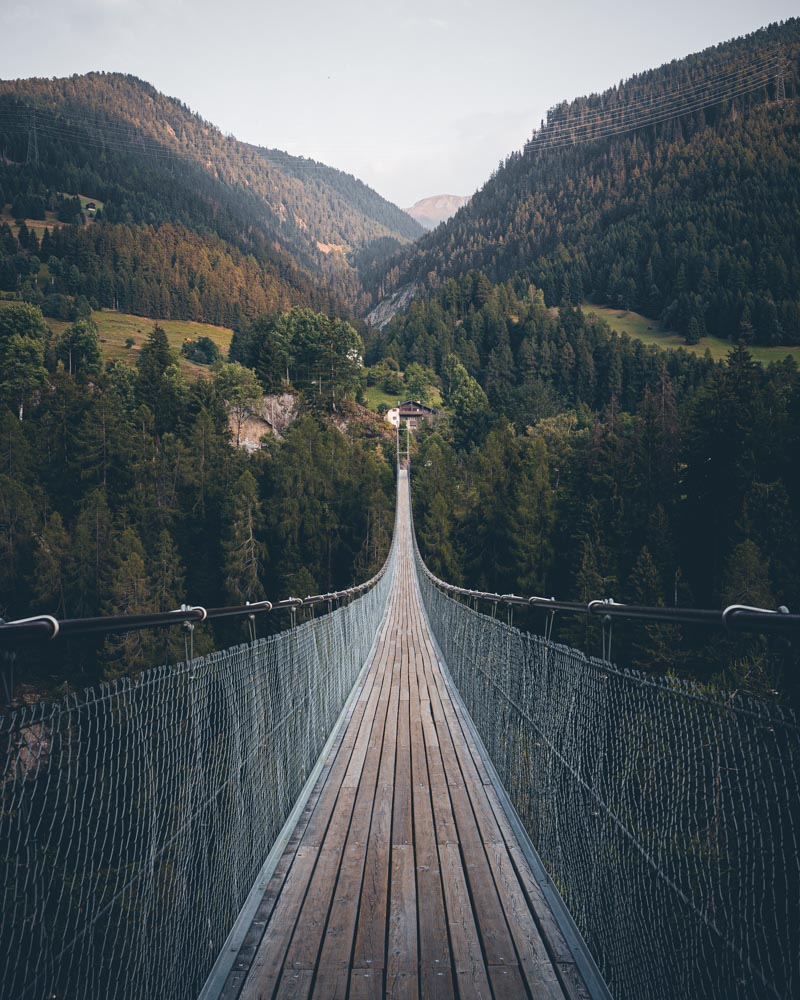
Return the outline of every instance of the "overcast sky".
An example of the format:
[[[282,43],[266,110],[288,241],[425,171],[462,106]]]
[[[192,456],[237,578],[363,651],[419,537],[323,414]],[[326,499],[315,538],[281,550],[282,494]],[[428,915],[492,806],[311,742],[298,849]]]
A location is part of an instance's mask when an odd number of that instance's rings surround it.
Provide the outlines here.
[[[251,142],[309,156],[355,174],[402,207],[433,193],[469,194],[482,185],[502,157],[523,144],[548,108],[562,100],[601,90],[633,74],[797,13],[797,0],[670,0],[618,0],[614,4],[581,0],[260,0],[0,0],[0,77],[61,76],[101,69],[135,74],[171,96],[178,97],[223,130]]]

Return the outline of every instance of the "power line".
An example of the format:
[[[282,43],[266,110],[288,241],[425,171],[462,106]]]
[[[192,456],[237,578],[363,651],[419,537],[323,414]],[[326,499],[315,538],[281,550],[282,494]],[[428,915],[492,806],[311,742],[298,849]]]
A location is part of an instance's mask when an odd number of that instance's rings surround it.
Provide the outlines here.
[[[775,55],[762,58],[743,68],[741,67],[695,84],[688,84],[677,89],[656,96],[640,96],[624,102],[617,92],[616,106],[608,107],[604,105],[604,95],[599,96],[602,105],[598,108],[579,108],[580,121],[589,122],[593,119],[610,119],[616,116],[621,118],[631,112],[650,112],[671,104],[678,106],[688,99],[694,100],[707,94],[714,89],[723,89],[732,85],[737,85],[751,77],[765,75],[769,78],[780,65]],[[557,120],[545,127],[545,129],[557,129],[560,124]],[[551,110],[557,115],[560,110],[560,105]],[[581,98],[573,102],[573,106],[586,99]]]
[[[763,84],[758,84],[754,86],[746,86],[740,89],[729,91],[713,99],[680,108],[666,110],[661,114],[641,118],[618,127],[606,127],[587,135],[568,135],[549,142],[546,136],[540,142],[532,141],[525,145],[526,150],[540,150],[557,149],[625,134],[654,125],[672,121],[698,111],[751,93]]]
[[[749,94],[765,85],[769,78],[758,78],[744,82],[738,87],[732,87],[683,104],[675,104],[653,109],[652,113],[635,115],[627,121],[603,121],[560,125],[535,137],[526,144],[526,150],[558,148],[619,135],[682,117],[695,112]]]
[[[714,79],[703,91],[699,87],[685,88],[649,103],[636,102],[613,109],[599,109],[586,115],[581,114],[573,120],[556,121],[546,125],[525,144],[525,152],[564,147],[615,136],[681,117],[753,92],[763,87],[782,72],[782,64],[771,62],[764,65],[752,66],[720,84],[721,78]]]

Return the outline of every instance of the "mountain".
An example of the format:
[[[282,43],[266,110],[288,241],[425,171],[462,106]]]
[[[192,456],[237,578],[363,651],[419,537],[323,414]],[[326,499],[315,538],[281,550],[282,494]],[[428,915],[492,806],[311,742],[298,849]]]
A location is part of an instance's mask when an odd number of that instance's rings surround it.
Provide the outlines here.
[[[421,226],[428,230],[432,229],[455,214],[461,207],[469,203],[470,196],[438,195],[422,199],[409,208],[405,209],[406,213],[416,220]]]
[[[580,303],[586,298],[655,316],[694,343],[705,333],[758,344],[799,344],[800,334],[800,20],[792,19],[636,76],[604,92],[557,105],[523,151],[513,153],[460,213],[387,262],[370,288],[377,300],[410,283],[424,293],[477,268],[494,281],[514,281],[521,288],[531,283],[542,289],[548,306]]]
[[[267,310],[298,305],[352,309],[359,307],[360,285],[354,255],[368,253],[373,244],[394,250],[422,234],[419,225],[356,178],[315,161],[244,143],[224,134],[185,105],[131,75],[92,73],[67,79],[0,81],[0,203],[9,206],[4,220],[31,220],[21,237],[11,226],[0,240],[0,289],[24,292],[29,299],[51,295],[82,295],[100,305],[163,318],[185,318],[233,325]],[[61,225],[45,258],[39,243],[46,222]],[[80,211],[88,200],[95,204],[94,214]],[[39,230],[34,248],[29,229]]]

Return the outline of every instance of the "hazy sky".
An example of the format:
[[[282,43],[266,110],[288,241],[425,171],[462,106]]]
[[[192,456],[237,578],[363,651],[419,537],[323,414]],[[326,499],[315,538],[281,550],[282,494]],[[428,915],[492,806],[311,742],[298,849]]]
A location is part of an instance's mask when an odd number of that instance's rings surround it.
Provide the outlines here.
[[[101,69],[133,73],[187,104],[223,130],[242,139],[318,159],[355,174],[402,207],[433,193],[469,194],[482,185],[501,158],[523,144],[548,108],[561,100],[601,90],[633,74],[797,13],[797,0],[669,0],[624,0],[602,4],[588,0],[397,0],[284,0],[0,0],[0,77],[61,76]]]

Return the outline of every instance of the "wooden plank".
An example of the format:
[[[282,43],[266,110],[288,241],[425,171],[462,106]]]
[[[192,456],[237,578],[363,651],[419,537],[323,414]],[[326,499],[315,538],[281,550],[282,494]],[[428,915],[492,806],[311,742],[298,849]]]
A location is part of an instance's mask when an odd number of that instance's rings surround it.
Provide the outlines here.
[[[402,976],[413,976],[416,981],[418,964],[417,945],[417,910],[414,849],[412,845],[392,845],[392,869],[387,954],[387,989],[396,978]]]
[[[518,959],[492,873],[473,809],[471,797],[483,795],[483,785],[475,778],[477,789],[471,787],[469,791],[461,781],[448,781],[448,787],[467,879],[486,960],[491,965],[516,965]],[[439,741],[446,767],[457,770],[459,778],[463,778],[458,752],[452,741],[451,723],[447,722],[439,726]],[[449,698],[442,698],[442,705],[453,710]]]
[[[391,682],[391,692],[386,716],[379,774],[373,807],[371,832],[365,865],[356,934],[353,968],[383,970],[385,961],[391,835],[394,787],[397,721],[399,702],[399,675],[393,665],[387,665]]]
[[[519,844],[509,845],[509,855],[513,860],[520,882],[524,889],[541,935],[547,946],[548,952],[557,969],[564,994],[572,1000],[584,1000],[588,995],[588,990],[575,964],[575,960],[535,877],[531,871]]]
[[[336,967],[327,967],[324,971],[324,975],[319,975],[315,981],[312,997],[316,1000],[347,1000],[349,984],[350,971],[347,965]]]
[[[286,967],[300,969],[315,969],[322,938],[326,925],[331,896],[342,858],[342,851],[340,847],[325,847],[319,853],[319,858],[309,885],[307,893],[302,903],[285,961]],[[346,822],[345,816],[335,814],[334,819],[339,826]],[[348,789],[348,795],[354,797],[354,792]],[[338,841],[339,837],[333,838]]]
[[[286,970],[280,981],[278,989],[275,995],[276,1000],[305,1000],[310,997],[313,978],[313,972],[308,970]]]
[[[375,667],[381,682],[376,679],[367,705],[334,811],[325,835],[324,848],[320,853],[320,859],[314,871],[307,895],[303,903],[286,957],[286,965],[295,968],[316,968],[340,870],[345,845],[354,816],[356,801],[359,796],[359,786],[376,717],[377,705],[383,684],[385,660]],[[356,880],[360,886],[362,863],[361,858],[351,851],[345,875],[347,886]],[[361,826],[356,835],[360,834],[361,850],[369,828],[369,819],[372,809],[372,795],[366,800],[362,794]],[[332,931],[333,938],[342,930],[338,923]],[[346,928],[348,915],[346,911],[341,919]],[[343,902],[346,910],[352,900],[348,898]]]
[[[409,677],[411,694],[410,707],[410,722],[413,795],[414,841],[416,863],[417,915],[419,927],[420,989],[422,996],[449,998],[454,996],[454,988],[444,900],[428,771],[428,760],[422,722],[423,716],[431,714],[423,665],[424,649],[420,641],[419,624],[417,619],[411,636],[412,648]]]
[[[449,697],[445,680],[440,673],[436,679],[442,698],[452,705],[452,723],[460,726],[464,735],[463,748],[459,756],[478,822],[509,924],[527,980],[537,995],[558,997],[565,996],[583,998],[588,992],[554,916],[520,848],[493,785],[484,783],[476,764],[481,758],[461,715],[461,711]],[[514,873],[513,885],[507,870],[510,863]],[[520,903],[518,890],[526,897],[524,908]],[[500,860],[505,853],[506,860],[501,865]],[[558,964],[553,966],[552,957]]]
[[[386,939],[386,921],[388,905],[388,892],[392,797],[392,785],[381,782],[377,787],[373,812],[373,830],[368,847],[360,898],[353,966],[357,969],[383,970]]]
[[[309,869],[316,859],[316,848],[301,846],[298,850],[295,863],[290,870],[273,913],[253,962],[251,970],[241,994],[241,1000],[261,1000],[265,996],[271,996],[280,977],[286,952],[294,929],[295,919],[308,887]]]
[[[384,996],[382,971],[369,969],[354,969],[350,972],[348,1000],[381,1000]]]
[[[564,995],[572,1000],[591,1000],[589,991],[575,963],[572,962],[568,963],[557,963],[556,968],[558,972],[564,992]]]
[[[367,851],[382,746],[371,739],[365,759],[355,806],[342,862],[319,958],[317,978],[314,991],[316,996],[333,998],[347,995],[348,975],[342,976],[342,968],[348,970],[352,950]],[[391,675],[384,665],[381,686],[382,695],[378,702],[373,728],[383,732],[389,698],[383,698],[383,692],[391,686]]]
[[[251,972],[242,990],[241,1000],[253,1000],[264,992],[269,996],[279,978],[284,959],[293,940],[295,929],[320,860],[327,866],[326,876],[339,863],[319,849],[326,838],[337,805],[341,822],[342,810],[351,811],[355,790],[342,790],[341,783],[352,755],[346,748],[347,740],[343,739],[341,748],[330,769],[326,783],[322,789],[291,868],[251,966]],[[364,688],[369,691],[368,701],[362,704],[362,710],[354,712],[349,728],[360,734],[372,721],[368,714],[368,706],[373,697],[377,675],[377,663],[370,666]],[[319,908],[321,901],[319,895],[311,897],[310,905]]]
[[[527,899],[506,844],[508,837],[518,849],[517,842],[493,787],[485,784],[475,763],[480,758],[470,733],[449,694],[444,677],[437,670],[433,677],[444,706],[450,732],[457,726],[463,735],[456,755],[490,864],[494,885],[526,980],[537,995],[544,997],[564,997],[562,985],[570,983],[570,976],[559,979],[542,936],[550,935],[560,945],[567,946],[532,873],[527,869],[534,897]],[[468,877],[489,962],[495,964],[497,945],[506,950],[508,942],[494,904],[494,894],[488,886],[482,865],[472,866],[469,862],[479,857],[475,843],[470,840],[465,846]],[[462,821],[469,823],[463,799],[451,789],[459,834],[463,840]],[[574,980],[574,964],[565,966]],[[569,987],[566,995],[571,995],[575,987]]]
[[[489,965],[489,976],[492,989],[495,1000],[517,1000],[530,996],[517,966],[495,966]],[[534,993],[533,996],[538,1000],[538,994]]]
[[[429,784],[433,807],[433,814],[437,844],[458,843],[458,838],[450,800],[449,792],[439,749],[438,746],[426,746],[429,776]]]
[[[385,995],[387,999],[396,1000],[418,1000],[419,994],[419,985],[417,973],[412,974],[406,973],[395,975],[387,974]]]
[[[493,844],[489,849],[489,857],[498,890],[515,944],[520,964],[524,971],[526,980],[536,997],[558,1000],[564,996],[545,944],[534,919],[505,845]]]
[[[481,950],[479,937],[471,906],[458,846],[454,844],[439,845],[439,851],[454,969],[458,985],[459,996],[490,996],[489,983],[486,968]]]
[[[392,845],[411,845],[413,836],[410,743],[409,720],[409,700],[401,698],[403,689],[407,691],[408,663],[403,667],[398,717],[392,832]]]

